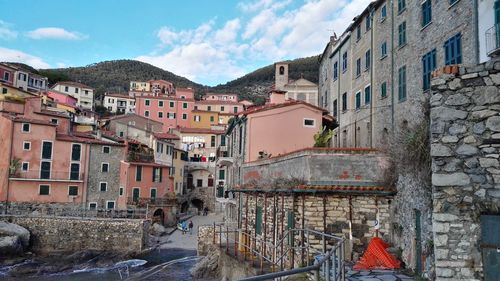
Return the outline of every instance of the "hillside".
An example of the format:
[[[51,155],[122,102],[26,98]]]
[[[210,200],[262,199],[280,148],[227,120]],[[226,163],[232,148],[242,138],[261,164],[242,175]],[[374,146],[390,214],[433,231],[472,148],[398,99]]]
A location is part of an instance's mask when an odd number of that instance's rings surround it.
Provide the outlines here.
[[[96,89],[98,96],[106,92],[128,92],[130,81],[145,81],[153,79],[161,79],[173,82],[176,87],[191,87],[198,90],[204,87],[185,78],[146,63],[132,60],[116,60],[114,61],[107,61],[94,64],[83,67],[76,67],[53,69],[43,69],[39,70],[40,74],[48,77],[50,86],[61,80],[69,80],[81,82]]]
[[[241,99],[250,99],[258,102],[262,102],[263,98],[267,93],[274,83],[274,79],[275,73],[274,64],[272,64],[254,71],[242,77],[236,79],[225,84],[210,88],[210,91],[217,92],[238,93]],[[318,73],[319,69],[318,56],[313,56],[311,57],[301,58],[289,61],[289,78],[294,80],[302,77],[315,83],[318,83]]]

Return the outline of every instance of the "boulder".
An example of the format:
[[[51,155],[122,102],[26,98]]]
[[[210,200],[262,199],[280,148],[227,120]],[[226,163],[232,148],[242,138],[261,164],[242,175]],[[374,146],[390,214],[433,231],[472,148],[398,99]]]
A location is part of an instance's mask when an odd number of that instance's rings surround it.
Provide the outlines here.
[[[204,258],[199,261],[190,271],[191,275],[196,279],[203,278],[215,278],[221,276],[221,270],[219,267],[219,261],[220,253],[218,248],[213,247]]]
[[[4,221],[0,221],[0,237],[5,236],[16,236],[20,238],[23,248],[25,249],[29,246],[30,238],[30,232],[25,228],[16,224],[10,223]]]
[[[9,256],[18,255],[23,253],[23,248],[21,240],[18,236],[2,236],[4,237],[0,237],[0,256]]]
[[[162,236],[166,234],[167,232],[167,231],[164,226],[161,225],[155,222],[151,228],[151,234],[155,236]]]

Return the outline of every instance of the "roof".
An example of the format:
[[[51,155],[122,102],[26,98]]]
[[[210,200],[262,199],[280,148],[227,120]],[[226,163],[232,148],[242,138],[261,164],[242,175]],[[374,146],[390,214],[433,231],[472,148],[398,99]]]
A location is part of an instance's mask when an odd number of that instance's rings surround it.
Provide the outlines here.
[[[293,81],[290,82],[285,85],[285,87],[288,86],[313,86],[317,87],[317,84],[314,83],[304,78],[300,78],[300,79]]]
[[[167,139],[176,140],[180,140],[180,137],[174,134],[168,133],[154,133],[153,135],[158,139]]]
[[[159,125],[163,125],[163,123],[156,121],[152,119],[150,119],[146,117],[141,116],[134,113],[126,113],[128,114],[114,116],[108,119],[108,120],[112,121],[110,120],[116,121],[121,119],[132,118],[136,118],[149,120],[149,122],[158,124]]]
[[[172,84],[174,83],[161,79],[157,79],[155,80],[148,80],[147,82],[151,84],[152,83],[163,83]]]
[[[105,97],[114,97],[128,99],[134,99],[134,97],[129,96],[126,92],[125,94],[119,93],[107,93],[106,92]]]
[[[165,167],[167,168],[171,166],[159,164],[152,162],[135,162],[121,161],[130,165],[144,166],[161,167]]]
[[[39,96],[35,93],[30,92],[22,90],[22,89],[14,87],[14,86],[1,82],[0,83],[2,86],[10,88],[23,93],[28,94],[34,97],[38,97]]]
[[[68,93],[66,93],[52,89],[46,91],[47,94],[52,93],[60,94],[71,98],[75,100],[79,100],[75,97],[74,97]]]
[[[0,63],[0,66],[3,67],[10,68],[12,70],[17,70],[18,68],[12,65],[7,64],[3,63]]]
[[[252,107],[246,110],[239,113],[237,114],[240,115],[247,115],[264,111],[276,109],[295,105],[304,105],[308,107],[312,108],[316,110],[319,110],[324,113],[328,113],[328,111],[324,109],[305,102],[296,100],[289,100],[285,102],[278,104],[264,104],[266,105]]]
[[[196,101],[196,104],[214,104],[219,105],[217,104],[226,105],[239,105],[243,106],[243,104],[239,102],[223,100],[199,100],[201,101]]]
[[[204,95],[207,96],[212,95],[219,96],[224,95],[233,96],[237,96],[237,94],[229,93],[208,93]]]
[[[125,144],[108,142],[96,139],[95,138],[95,137],[89,134],[82,133],[78,133],[74,132],[73,135],[59,134],[56,135],[56,139],[62,141],[66,141],[82,143],[91,144],[103,145],[114,146],[125,146],[123,145]]]
[[[209,113],[220,114],[220,113],[216,111],[212,111],[204,110],[195,109],[191,111],[194,113],[195,112]]]
[[[209,134],[216,134],[220,135],[225,134],[225,131],[221,130],[215,130],[199,128],[188,128],[180,127],[182,128],[178,128],[179,132],[184,133],[190,133]]]
[[[164,96],[137,96],[134,98],[139,99],[157,99],[170,101],[169,100],[177,101],[194,102],[196,101],[193,99],[179,98],[179,97],[163,95]]]
[[[52,111],[44,109],[42,109],[42,110],[38,112],[34,112],[34,113],[46,115],[58,117],[65,118],[70,118],[70,116],[69,115],[65,113]]]
[[[78,82],[70,81],[59,81],[61,82],[57,82],[53,87],[53,88],[57,85],[66,85],[82,88],[94,89],[93,88],[84,84]]]
[[[11,120],[15,121],[13,122],[28,123],[42,125],[47,125],[56,127],[58,125],[53,123],[49,121],[36,119],[32,119],[21,117],[15,117]]]

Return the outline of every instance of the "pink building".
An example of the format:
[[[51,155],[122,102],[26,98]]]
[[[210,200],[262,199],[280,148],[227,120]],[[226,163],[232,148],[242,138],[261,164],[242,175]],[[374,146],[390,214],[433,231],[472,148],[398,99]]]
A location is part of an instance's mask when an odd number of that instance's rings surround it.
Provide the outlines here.
[[[50,98],[52,98],[55,102],[60,103],[64,105],[68,105],[74,107],[76,107],[78,100],[78,99],[65,93],[53,90],[50,90],[46,92],[46,95]]]
[[[162,123],[163,125],[163,132],[168,132],[168,128],[185,127],[189,127],[190,125],[191,112],[194,108],[195,100],[191,98],[183,98],[171,96],[161,96],[155,97],[151,96],[147,97],[142,96],[138,97],[136,95],[136,114]]]
[[[14,81],[16,69],[13,68],[8,65],[0,63],[0,82],[3,83],[4,83],[10,86],[14,86]]]
[[[182,99],[193,99],[195,98],[194,94],[194,90],[191,88],[177,88],[176,91],[175,96]]]
[[[161,94],[170,95],[174,93],[174,87],[173,83],[163,80],[149,80],[148,83],[150,83],[150,88],[151,92],[153,92],[157,94]]]

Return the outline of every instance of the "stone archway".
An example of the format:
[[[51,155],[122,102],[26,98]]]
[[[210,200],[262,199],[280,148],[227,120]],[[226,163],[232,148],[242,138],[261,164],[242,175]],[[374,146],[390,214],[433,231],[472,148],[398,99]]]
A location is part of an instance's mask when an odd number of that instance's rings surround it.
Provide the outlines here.
[[[205,205],[203,200],[202,200],[198,198],[193,198],[191,201],[192,206],[193,206],[198,209],[199,212],[203,211]]]
[[[162,209],[158,209],[154,211],[153,216],[153,222],[157,222],[163,225],[165,221],[165,214],[163,210]]]

